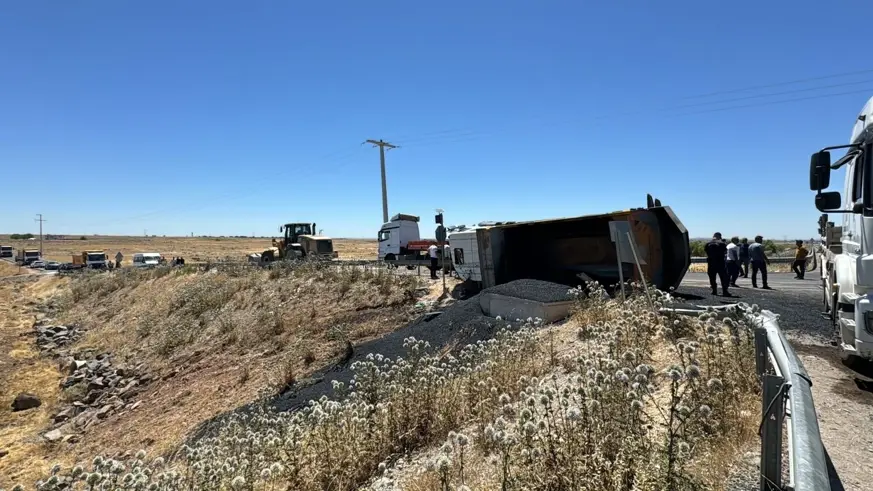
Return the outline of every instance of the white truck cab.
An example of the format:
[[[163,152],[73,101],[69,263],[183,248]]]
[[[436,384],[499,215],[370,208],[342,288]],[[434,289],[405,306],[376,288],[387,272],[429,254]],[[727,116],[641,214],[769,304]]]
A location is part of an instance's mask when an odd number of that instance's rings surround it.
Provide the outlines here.
[[[461,280],[473,283],[478,285],[482,283],[477,235],[477,230],[484,227],[473,227],[471,228],[465,228],[449,233],[448,237],[448,241],[450,245],[451,255],[454,269]]]
[[[408,249],[409,242],[420,241],[419,220],[418,216],[403,214],[395,214],[389,222],[383,224],[378,233],[378,259],[381,260],[393,261],[410,253]]]
[[[873,360],[873,97],[865,105],[855,121],[849,145],[827,147],[812,155],[810,166],[810,189],[817,192],[815,199],[816,208],[824,214],[819,221],[822,244],[816,252],[819,256],[824,305],[838,331],[844,353]],[[846,168],[843,192],[822,192],[829,186],[831,170]],[[844,156],[832,163],[829,150],[848,149]],[[836,227],[833,222],[827,222],[827,214],[838,214],[842,216],[841,227]]]

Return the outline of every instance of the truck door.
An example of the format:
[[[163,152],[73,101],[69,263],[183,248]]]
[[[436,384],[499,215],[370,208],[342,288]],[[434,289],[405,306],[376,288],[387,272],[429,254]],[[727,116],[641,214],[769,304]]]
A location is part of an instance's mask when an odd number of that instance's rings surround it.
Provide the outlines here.
[[[384,259],[387,255],[392,254],[396,257],[399,253],[399,248],[396,244],[397,240],[395,236],[396,229],[384,229],[379,231],[378,242],[378,255],[379,259]]]

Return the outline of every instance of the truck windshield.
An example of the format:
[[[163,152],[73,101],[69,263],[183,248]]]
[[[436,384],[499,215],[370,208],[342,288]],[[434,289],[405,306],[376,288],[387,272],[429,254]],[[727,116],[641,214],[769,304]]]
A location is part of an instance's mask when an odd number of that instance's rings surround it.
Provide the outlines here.
[[[104,259],[104,255],[102,254],[88,254],[88,261],[103,261]]]
[[[31,257],[38,258],[39,256],[39,252],[37,251],[33,251],[35,252],[26,252],[25,255],[27,257]]]

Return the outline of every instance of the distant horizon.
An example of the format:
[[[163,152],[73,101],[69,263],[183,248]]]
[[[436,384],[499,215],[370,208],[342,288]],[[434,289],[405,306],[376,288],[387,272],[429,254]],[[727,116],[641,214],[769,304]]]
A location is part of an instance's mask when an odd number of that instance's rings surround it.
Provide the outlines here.
[[[143,239],[156,238],[191,239],[204,238],[250,239],[278,237],[280,234],[272,235],[242,235],[238,234],[214,235],[146,235],[93,234],[44,234],[43,240],[80,240],[79,237],[110,238],[139,238]],[[368,240],[377,241],[376,237],[370,237],[334,236],[325,234],[332,239],[343,240]],[[765,240],[771,240],[775,242],[793,242],[799,239],[789,237],[785,238],[763,235]],[[0,233],[0,237],[7,238],[11,235],[16,234],[33,234],[35,238],[39,239],[39,234],[31,232],[15,232],[13,233]],[[700,236],[696,237],[689,237],[689,241],[706,241],[711,240],[712,236]],[[47,236],[63,236],[63,239],[48,239]],[[723,235],[724,239],[728,240],[734,235]],[[754,237],[738,235],[742,238],[745,237],[752,241]],[[423,240],[431,239],[427,237],[422,237]],[[8,239],[11,240],[28,240],[26,239]],[[809,237],[814,240],[816,237]],[[804,241],[809,239],[803,238]]]

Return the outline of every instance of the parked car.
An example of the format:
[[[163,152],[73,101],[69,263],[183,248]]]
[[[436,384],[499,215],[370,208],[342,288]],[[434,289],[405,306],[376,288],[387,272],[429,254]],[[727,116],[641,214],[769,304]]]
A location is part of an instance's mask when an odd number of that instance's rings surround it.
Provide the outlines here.
[[[45,269],[48,270],[59,270],[61,264],[59,262],[53,261],[49,261],[45,263]]]
[[[45,262],[40,260],[41,261],[34,261],[29,264],[29,267],[33,269],[40,269],[45,268]]]

